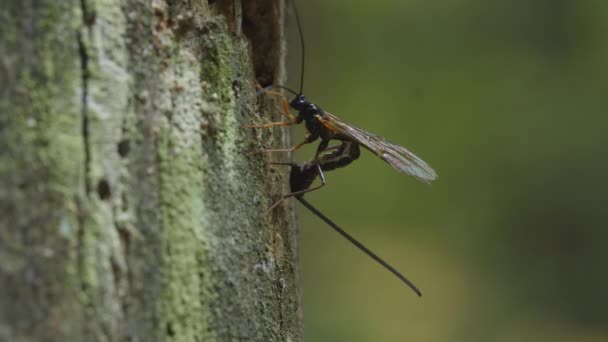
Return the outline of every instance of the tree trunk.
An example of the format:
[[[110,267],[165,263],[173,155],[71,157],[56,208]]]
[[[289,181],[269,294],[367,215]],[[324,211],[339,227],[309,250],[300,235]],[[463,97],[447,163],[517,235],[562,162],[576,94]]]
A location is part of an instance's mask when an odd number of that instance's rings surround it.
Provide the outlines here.
[[[287,190],[283,169],[270,168],[267,156],[248,156],[241,151],[286,145],[290,139],[279,130],[243,130],[238,126],[278,120],[256,104],[255,79],[262,85],[283,81],[283,0],[244,1],[158,0],[3,0],[1,5],[0,58],[0,341],[296,341],[301,339],[300,291],[298,286],[297,235],[292,208],[286,203],[269,214],[264,211]]]

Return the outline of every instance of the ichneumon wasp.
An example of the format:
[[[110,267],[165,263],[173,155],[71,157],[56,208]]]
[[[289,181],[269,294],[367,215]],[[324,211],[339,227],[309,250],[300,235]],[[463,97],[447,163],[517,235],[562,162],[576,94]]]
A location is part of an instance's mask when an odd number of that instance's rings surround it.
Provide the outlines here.
[[[253,154],[277,152],[293,152],[305,145],[321,139],[313,159],[305,164],[287,163],[272,163],[291,166],[290,177],[291,192],[285,195],[267,210],[272,210],[286,198],[293,196],[311,211],[357,247],[396,276],[420,296],[420,292],[413,283],[326,217],[302,197],[305,193],[319,189],[326,184],[324,172],[347,166],[360,156],[360,145],[370,151],[397,170],[427,183],[436,179],[437,175],[433,169],[421,159],[403,147],[389,141],[384,138],[352,125],[325,111],[321,107],[307,99],[303,94],[303,87],[305,63],[305,47],[301,24],[295,1],[292,0],[301,44],[301,65],[300,88],[299,93],[283,85],[273,85],[263,88],[258,94],[269,94],[279,96],[282,102],[283,114],[289,121],[273,122],[261,125],[246,125],[242,128],[266,128],[276,126],[288,127],[292,125],[304,123],[308,133],[304,141],[290,148],[249,151],[249,154]],[[289,102],[284,95],[271,89],[282,89],[296,96]],[[321,184],[311,188],[317,176],[321,178]],[[329,146],[330,140],[337,140],[341,144],[334,146]],[[298,112],[294,117],[289,110],[289,106]]]
[[[436,179],[437,175],[433,169],[421,159],[403,147],[393,143],[384,138],[352,125],[325,111],[318,105],[309,101],[303,94],[304,69],[305,65],[305,48],[301,24],[294,0],[292,0],[302,48],[301,65],[300,91],[296,92],[285,86],[279,85],[272,85],[262,89],[259,93],[273,94],[282,98],[283,113],[289,121],[273,122],[261,125],[244,125],[243,128],[266,128],[276,126],[288,127],[292,125],[304,123],[308,133],[303,142],[286,149],[272,149],[253,151],[249,151],[249,154],[280,152],[293,152],[305,145],[321,139],[314,160],[318,160],[323,153],[337,147],[329,147],[329,141],[336,140],[362,146],[367,149],[399,171],[415,177],[424,182],[429,182]],[[270,90],[275,88],[286,90],[296,96],[288,102],[283,94]],[[322,178],[322,185],[306,191],[314,191],[325,184],[322,168],[316,167]],[[289,112],[289,106],[299,112],[295,117]],[[353,160],[357,158],[359,154],[350,156]]]

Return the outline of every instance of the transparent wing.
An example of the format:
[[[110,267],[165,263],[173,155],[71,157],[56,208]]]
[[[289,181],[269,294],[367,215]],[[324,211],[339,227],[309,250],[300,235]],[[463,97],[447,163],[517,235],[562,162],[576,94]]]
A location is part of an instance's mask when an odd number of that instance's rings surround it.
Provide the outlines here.
[[[337,134],[351,139],[359,143],[383,160],[399,171],[415,177],[420,180],[427,183],[437,178],[437,174],[428,164],[408,150],[381,137],[347,123],[329,113],[325,112],[325,117],[317,117],[323,124],[323,125]]]

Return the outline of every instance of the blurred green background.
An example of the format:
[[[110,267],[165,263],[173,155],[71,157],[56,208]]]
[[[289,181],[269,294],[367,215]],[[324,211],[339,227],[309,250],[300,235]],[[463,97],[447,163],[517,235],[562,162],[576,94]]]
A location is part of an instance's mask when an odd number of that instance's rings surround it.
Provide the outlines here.
[[[350,167],[329,173],[327,187],[307,196],[309,201],[412,279],[424,293],[420,299],[395,278],[332,231],[300,205],[304,293],[305,339],[314,341],[608,341],[608,228],[607,135],[608,35],[608,0],[457,0],[427,1],[423,0],[331,1],[311,0],[298,3],[304,27],[307,55],[304,93],[324,109],[344,119],[409,148],[435,168],[440,178],[430,186],[400,174],[366,151]],[[297,90],[299,79],[299,49],[293,15],[289,13],[290,85]],[[308,160],[314,153],[314,146],[295,155],[296,160]],[[293,129],[300,139],[303,127]]]

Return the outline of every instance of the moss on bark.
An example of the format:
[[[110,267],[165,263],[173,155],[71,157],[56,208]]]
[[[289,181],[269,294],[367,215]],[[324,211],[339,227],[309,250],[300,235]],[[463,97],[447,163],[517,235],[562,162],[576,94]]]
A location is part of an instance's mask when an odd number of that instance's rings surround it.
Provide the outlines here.
[[[285,205],[269,215],[262,210],[286,191],[282,174],[269,167],[266,157],[243,155],[242,150],[264,148],[286,141],[281,131],[243,131],[239,125],[270,120],[256,105],[251,43],[240,31],[239,20],[256,20],[239,7],[212,6],[199,1],[126,0],[40,1],[34,4],[8,0],[0,8],[5,26],[1,37],[3,48],[0,81],[4,85],[0,99],[0,217],[0,340],[160,340],[193,341],[227,340],[292,341],[302,339],[297,280],[297,243],[292,211]],[[266,30],[282,31],[282,3],[274,0],[259,2],[274,14],[271,21],[259,24]],[[257,70],[259,75],[281,77],[282,58],[271,68]],[[282,34],[277,35],[272,54],[282,54]],[[250,26],[243,28],[249,37],[259,37]]]

